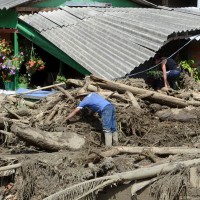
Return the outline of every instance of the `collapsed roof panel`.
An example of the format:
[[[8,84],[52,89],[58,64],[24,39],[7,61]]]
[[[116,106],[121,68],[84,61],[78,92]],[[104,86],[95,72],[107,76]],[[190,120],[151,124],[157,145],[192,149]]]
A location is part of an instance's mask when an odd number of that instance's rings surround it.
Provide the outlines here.
[[[200,31],[200,16],[195,14],[180,12],[175,10],[165,9],[135,8],[74,8],[64,7],[56,11],[38,14],[20,17],[25,22],[33,27],[43,36],[51,42],[90,72],[99,76],[111,79],[121,77],[133,70],[136,67],[153,57],[156,51],[160,49],[170,38],[173,35],[181,36],[190,34],[194,34],[195,31]],[[43,19],[45,16],[45,26]],[[37,16],[37,20],[33,19]]]
[[[33,1],[35,0],[1,0],[0,3],[0,10],[7,9],[5,10],[18,6],[19,5]]]

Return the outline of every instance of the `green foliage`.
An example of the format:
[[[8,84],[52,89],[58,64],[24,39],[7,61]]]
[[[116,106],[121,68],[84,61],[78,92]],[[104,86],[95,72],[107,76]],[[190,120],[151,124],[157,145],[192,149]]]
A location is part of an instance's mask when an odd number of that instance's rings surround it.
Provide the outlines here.
[[[192,59],[188,60],[185,60],[180,62],[180,64],[182,68],[183,69],[192,77],[196,80],[194,81],[198,81],[200,80],[199,75],[198,69],[192,65],[194,65],[194,60],[190,60]]]
[[[19,70],[20,69],[22,64],[24,61],[24,53],[23,52],[19,52],[21,53],[17,55],[11,57],[12,63],[12,64],[15,68]]]
[[[19,77],[19,81],[18,79],[19,84],[28,84],[28,78],[26,74],[21,75]]]
[[[6,56],[11,54],[12,52],[12,47],[9,42],[5,39],[0,39],[0,53]]]
[[[60,82],[59,83],[67,81],[68,80],[64,77],[66,76],[60,75],[58,75],[56,79],[56,82]]]
[[[155,70],[151,70],[147,72],[147,75],[149,78],[158,79],[163,77],[163,75],[162,71]]]

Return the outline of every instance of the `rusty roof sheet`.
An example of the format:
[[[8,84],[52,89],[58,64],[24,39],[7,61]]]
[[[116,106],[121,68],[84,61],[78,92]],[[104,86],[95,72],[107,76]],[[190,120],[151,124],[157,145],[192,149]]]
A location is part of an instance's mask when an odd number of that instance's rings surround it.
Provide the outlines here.
[[[40,34],[50,41],[60,49],[93,74],[110,79],[121,77],[133,70],[136,67],[148,60],[155,55],[155,52],[161,48],[166,43],[175,36],[193,35],[200,31],[200,16],[196,14],[196,9],[195,14],[182,12],[170,9],[136,8],[75,8],[63,7],[56,11],[36,14],[25,16],[21,16],[20,19],[29,24],[40,32]]]

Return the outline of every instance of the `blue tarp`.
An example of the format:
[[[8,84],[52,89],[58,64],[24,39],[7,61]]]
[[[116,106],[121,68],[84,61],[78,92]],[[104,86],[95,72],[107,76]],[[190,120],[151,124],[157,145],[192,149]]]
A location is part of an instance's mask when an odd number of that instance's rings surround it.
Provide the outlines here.
[[[23,94],[23,93],[25,93],[31,91],[30,89],[20,88],[17,90],[16,89],[16,94],[22,94],[24,95],[22,96],[25,98],[33,99],[37,99],[38,100],[43,98],[51,94],[53,94],[56,92],[41,90],[35,91],[27,94]]]

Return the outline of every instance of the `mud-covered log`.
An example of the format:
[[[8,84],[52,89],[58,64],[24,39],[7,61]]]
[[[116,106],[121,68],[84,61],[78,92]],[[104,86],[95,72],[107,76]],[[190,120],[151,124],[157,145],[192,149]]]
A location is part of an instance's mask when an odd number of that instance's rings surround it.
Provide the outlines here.
[[[69,79],[68,78],[67,83],[70,84],[80,87],[83,87],[84,86],[84,82],[79,80],[73,79]],[[99,88],[93,85],[89,84],[88,86],[87,84],[87,90],[93,92],[102,91],[98,89]]]
[[[133,106],[134,107],[138,109],[139,110],[141,110],[141,108],[133,94],[131,92],[127,91],[126,93],[128,96]]]
[[[158,155],[166,155],[183,154],[196,154],[200,153],[200,149],[195,148],[177,147],[129,147],[123,146],[121,147],[115,147],[111,150],[107,152],[103,152],[103,155],[112,155],[112,151],[116,156],[116,152],[121,153],[131,153],[136,154],[141,153],[145,151],[148,151]]]
[[[49,132],[41,131],[41,130],[29,127],[23,127],[13,124],[11,127],[11,131],[16,134],[19,138],[32,145],[51,152],[58,151],[62,149],[80,149],[85,143],[85,139],[81,136],[77,135],[77,134],[72,132],[68,133],[64,132]]]
[[[47,105],[46,106],[46,110],[50,110],[51,109],[56,105],[57,105],[57,103],[63,99],[61,98],[63,97],[59,96],[56,98],[52,99],[52,101],[49,101]]]
[[[116,92],[104,91],[100,92],[97,92],[106,98],[114,98],[119,100],[123,102],[127,102],[126,103],[130,101],[126,98],[124,97],[126,96],[121,95]]]
[[[95,162],[95,160],[99,160],[99,157],[110,157],[115,156],[119,154],[141,154],[143,155],[147,153],[148,152],[159,155],[166,155],[185,154],[195,154],[200,153],[200,149],[195,148],[177,147],[132,147],[120,146],[116,146],[109,150],[104,152],[102,152],[98,155],[94,153],[90,154],[86,160],[86,164],[88,162]]]
[[[55,115],[58,111],[59,110],[59,106],[57,104],[52,110],[52,111],[48,117],[47,118],[45,122],[46,125],[47,123],[47,125],[51,123],[51,121]]]
[[[62,92],[65,96],[71,100],[74,100],[73,96],[66,90],[61,87],[60,87],[56,85],[55,84],[55,88]]]
[[[91,79],[95,81],[96,85],[97,84],[104,89],[108,89],[113,91],[117,91],[120,93],[124,93],[127,91],[129,91],[135,95],[139,95],[149,94],[149,96],[147,95],[147,99],[150,101],[165,105],[167,105],[173,107],[184,107],[188,106],[188,104],[185,100],[174,97],[156,92],[155,91],[153,92],[145,89],[134,87],[108,80],[103,79],[92,75],[91,78]]]
[[[0,172],[3,171],[15,169],[20,168],[22,166],[21,163],[16,163],[18,164],[14,164],[6,166],[0,167]]]
[[[27,106],[31,108],[37,108],[37,105],[34,103],[24,100],[23,99],[23,103]],[[11,101],[15,103],[19,102],[21,100],[13,96],[9,96],[9,94],[6,98],[10,101]]]
[[[156,181],[158,178],[153,178],[153,179],[141,181],[141,182],[134,183],[131,188],[131,195],[133,199],[137,200],[137,192],[149,185]]]

